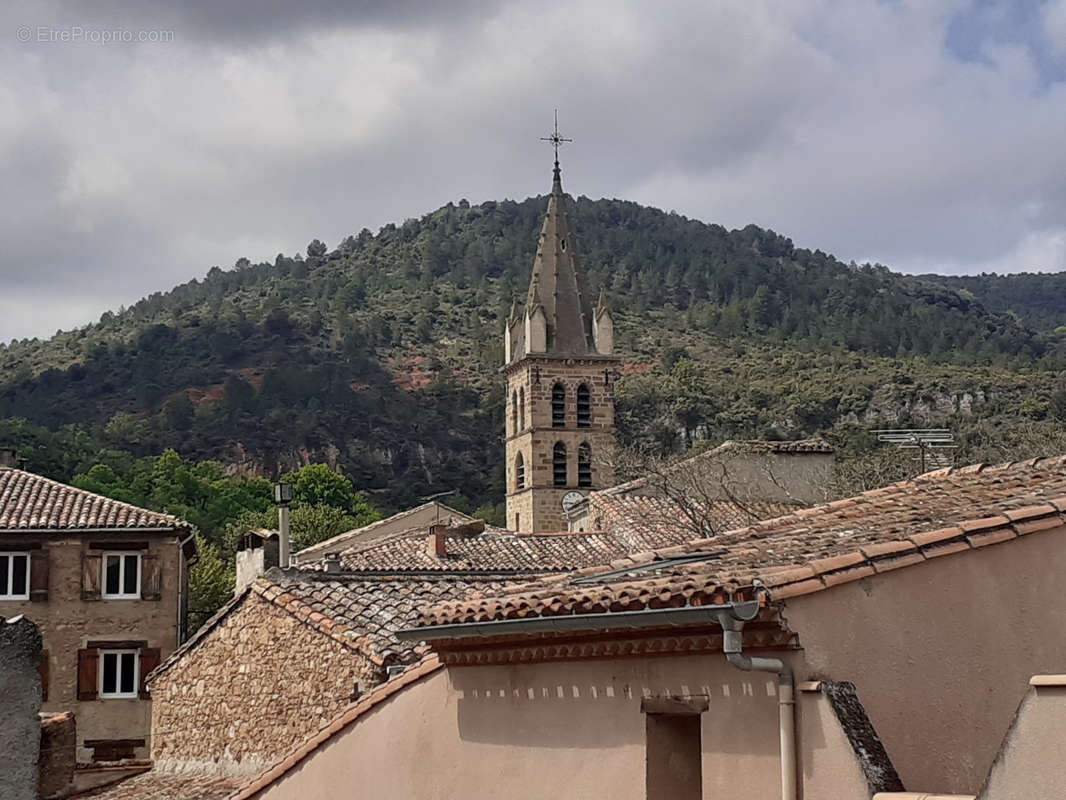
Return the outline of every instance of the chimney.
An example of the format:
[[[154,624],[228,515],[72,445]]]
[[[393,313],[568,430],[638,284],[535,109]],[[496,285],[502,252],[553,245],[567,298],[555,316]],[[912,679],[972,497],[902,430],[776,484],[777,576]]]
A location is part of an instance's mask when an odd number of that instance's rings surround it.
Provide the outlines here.
[[[429,552],[431,556],[442,558],[447,556],[447,547],[446,540],[449,526],[439,523],[430,526],[430,535]]]
[[[13,447],[2,445],[0,445],[0,468],[8,467],[13,468],[17,468],[17,450]]]
[[[330,552],[325,554],[324,563],[325,561],[325,572],[332,574],[340,573],[342,568],[340,554],[336,552]]]

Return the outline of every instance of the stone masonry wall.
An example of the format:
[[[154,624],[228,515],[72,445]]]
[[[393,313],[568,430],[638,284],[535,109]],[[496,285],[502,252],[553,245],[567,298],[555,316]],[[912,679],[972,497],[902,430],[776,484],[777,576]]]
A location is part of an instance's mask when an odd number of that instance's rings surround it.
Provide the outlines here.
[[[177,647],[180,594],[186,581],[178,539],[172,534],[163,535],[142,533],[95,533],[79,537],[64,538],[6,534],[6,545],[14,549],[43,548],[50,563],[48,601],[5,601],[0,612],[9,616],[21,613],[41,627],[48,664],[48,695],[41,708],[48,713],[75,712],[78,741],[149,739],[150,699],[115,699],[77,700],[78,650],[93,641],[145,641],[148,647],[159,648],[164,659]],[[90,542],[110,542],[115,550],[124,550],[128,543],[148,541],[147,553],[158,555],[161,567],[161,595],[159,600],[128,599],[87,601],[82,599],[82,560]],[[91,761],[93,750],[78,746],[79,761]],[[148,746],[134,750],[137,758],[148,758]]]
[[[152,756],[157,768],[166,771],[194,771],[225,775],[249,775],[256,774],[323,725],[349,702],[357,684],[367,690],[382,679],[381,669],[369,659],[304,624],[282,609],[252,592],[197,645],[153,681]]]
[[[41,683],[38,670],[43,641],[38,627],[24,617],[16,617],[8,621],[0,616],[0,750],[0,798],[7,800],[36,800],[40,733],[39,713],[41,702]]]
[[[542,532],[567,530],[567,523],[560,504],[562,496],[569,491],[579,490],[584,494],[591,490],[607,488],[614,483],[610,454],[615,443],[613,376],[607,381],[604,372],[613,373],[619,362],[615,359],[566,359],[545,357],[525,359],[508,373],[506,430],[507,526],[514,529],[517,513],[522,531]],[[563,442],[567,447],[568,477],[565,489],[553,486],[553,448],[556,442]],[[557,382],[566,388],[566,417],[564,428],[552,428],[552,389]],[[591,447],[592,487],[578,487],[578,447],[585,442]],[[583,383],[590,391],[591,426],[577,428],[576,388]],[[521,451],[525,465],[525,490],[518,491],[515,484],[515,460]],[[524,417],[514,426],[513,397],[521,391],[525,395]]]

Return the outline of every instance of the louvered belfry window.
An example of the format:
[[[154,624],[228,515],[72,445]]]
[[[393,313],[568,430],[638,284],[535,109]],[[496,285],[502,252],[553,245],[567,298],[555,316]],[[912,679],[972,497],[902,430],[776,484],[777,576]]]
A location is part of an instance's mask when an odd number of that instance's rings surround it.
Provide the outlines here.
[[[553,465],[553,485],[556,487],[565,487],[567,484],[567,449],[565,443],[559,442],[554,445],[552,467]]]
[[[516,490],[521,490],[525,488],[525,473],[524,458],[521,452],[516,455],[515,470],[515,486]]]
[[[565,427],[565,417],[566,395],[565,387],[560,383],[556,383],[552,389],[552,398],[551,402],[552,414],[552,427]]]
[[[592,486],[591,446],[586,442],[582,442],[578,448],[578,487],[587,488]]]
[[[577,387],[576,400],[577,422],[578,427],[591,427],[591,405],[590,392],[587,385],[582,384]]]

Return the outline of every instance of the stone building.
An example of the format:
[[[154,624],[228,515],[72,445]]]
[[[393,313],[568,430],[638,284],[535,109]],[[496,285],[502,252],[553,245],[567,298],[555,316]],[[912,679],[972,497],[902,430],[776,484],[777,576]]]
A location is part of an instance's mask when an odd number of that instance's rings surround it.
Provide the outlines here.
[[[507,382],[506,427],[506,524],[511,530],[537,533],[568,530],[563,507],[578,501],[590,491],[614,484],[610,455],[615,442],[613,385],[621,362],[614,354],[612,317],[602,290],[594,310],[584,290],[577,245],[569,223],[557,160],[524,310],[515,302],[505,324],[505,364],[502,370]]]
[[[43,708],[48,713],[76,712],[78,731],[78,761],[86,762],[148,757],[149,749],[150,701],[143,678],[179,645],[185,623],[188,564],[196,552],[192,528],[181,520],[89,493],[18,469],[0,466],[0,616],[23,614],[40,626],[45,644],[42,658]]]
[[[477,588],[499,589],[500,582],[468,580],[456,575],[391,580],[309,571],[273,569],[234,598],[153,673],[152,759],[155,771],[228,776],[254,774],[328,721],[342,707],[387,678],[389,668],[415,660],[415,646],[395,639],[395,631],[414,622],[423,606],[464,595]]]
[[[1054,634],[1066,619],[1066,596],[1058,588],[1066,563],[1066,457],[987,467],[952,468],[754,525],[718,538],[648,552],[493,595],[486,594],[431,608],[404,638],[428,643],[434,653],[350,707],[233,796],[233,800],[322,800],[357,782],[369,797],[607,797],[657,800],[728,796],[861,799],[928,796],[901,794],[906,789],[972,798],[996,764],[984,798],[1057,797],[1061,757],[1062,676],[1041,679],[1002,748],[1030,674],[1058,671],[1066,661],[1066,642]],[[1006,791],[996,781],[1017,781],[1032,794]]]
[[[3,710],[0,727],[0,796],[6,800],[37,800],[38,762],[40,747],[40,724],[38,716],[41,705],[42,684],[39,669],[42,646],[41,633],[37,626],[21,615],[7,620],[0,614],[0,706]]]

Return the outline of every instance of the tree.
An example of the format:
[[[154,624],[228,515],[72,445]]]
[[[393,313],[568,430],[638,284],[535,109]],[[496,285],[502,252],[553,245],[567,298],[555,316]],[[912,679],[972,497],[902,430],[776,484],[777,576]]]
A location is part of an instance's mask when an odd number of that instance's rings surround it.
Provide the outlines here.
[[[281,480],[293,484],[294,500],[300,505],[317,505],[333,507],[347,514],[361,519],[366,517],[369,523],[379,518],[376,511],[370,506],[362,495],[356,492],[350,480],[332,470],[325,464],[312,464],[285,475]]]
[[[381,518],[379,514],[371,509],[370,514],[352,515],[341,509],[322,504],[297,504],[292,505],[290,513],[290,543],[292,552],[296,552],[350,530],[362,527]],[[275,509],[264,511],[243,513],[227,525],[224,538],[230,549],[234,549],[239,538],[250,530],[278,530],[278,515]]]
[[[224,558],[220,548],[197,534],[196,541],[199,553],[199,560],[189,569],[189,622],[188,629],[190,633],[198,629],[212,614],[232,597],[235,584],[235,561],[231,558]]]

